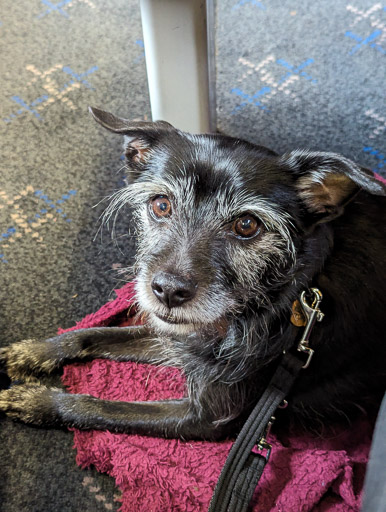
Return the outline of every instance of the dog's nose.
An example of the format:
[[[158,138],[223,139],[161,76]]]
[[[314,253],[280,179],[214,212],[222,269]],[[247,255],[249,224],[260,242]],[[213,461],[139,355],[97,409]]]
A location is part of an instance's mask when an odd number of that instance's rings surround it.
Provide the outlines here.
[[[197,286],[194,281],[166,272],[158,272],[153,279],[151,285],[153,292],[160,301],[169,308],[180,306],[184,303],[192,299],[196,295]]]

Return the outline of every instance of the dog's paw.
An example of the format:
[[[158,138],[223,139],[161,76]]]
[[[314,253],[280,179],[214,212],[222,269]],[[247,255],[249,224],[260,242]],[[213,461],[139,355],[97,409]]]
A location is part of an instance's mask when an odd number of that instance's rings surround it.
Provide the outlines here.
[[[0,391],[0,411],[2,411],[8,416],[13,419],[37,425],[53,425],[57,422],[55,400],[58,397],[63,393],[60,389],[47,387],[35,384],[24,384],[22,385],[15,385],[8,389]]]
[[[33,339],[29,339],[15,343],[0,349],[0,367],[5,371],[12,381],[37,382],[39,373],[50,373],[55,367],[54,361],[50,360],[47,353],[47,343],[38,341]]]

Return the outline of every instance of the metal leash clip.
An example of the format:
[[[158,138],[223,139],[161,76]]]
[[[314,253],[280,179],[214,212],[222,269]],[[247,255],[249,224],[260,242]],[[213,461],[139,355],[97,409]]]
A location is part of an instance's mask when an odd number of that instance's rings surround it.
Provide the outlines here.
[[[267,438],[269,435],[273,424],[276,418],[272,415],[271,417],[262,436],[257,444],[257,450],[261,451],[266,450],[265,458],[268,463],[272,449],[272,445],[271,444],[267,442]]]
[[[306,291],[302,291],[300,298],[300,304],[306,318],[306,325],[301,339],[296,350],[306,353],[308,357],[306,362],[302,368],[306,369],[309,365],[315,351],[309,347],[309,337],[316,321],[321,322],[325,315],[320,311],[319,306],[323,298],[323,296],[319,289],[315,288],[311,288],[310,290],[313,294],[311,305],[307,302]]]

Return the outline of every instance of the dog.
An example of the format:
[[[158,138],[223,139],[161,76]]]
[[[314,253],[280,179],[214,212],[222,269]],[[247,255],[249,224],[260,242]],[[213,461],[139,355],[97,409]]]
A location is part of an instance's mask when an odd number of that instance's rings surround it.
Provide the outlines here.
[[[12,418],[36,425],[98,429],[170,438],[217,440],[237,433],[266,386],[283,351],[291,351],[299,337],[300,328],[290,322],[291,309],[301,292],[315,286],[322,291],[325,319],[312,334],[311,345],[315,353],[310,367],[301,372],[288,398],[287,414],[305,424],[355,416],[355,412],[377,408],[385,388],[385,364],[384,315],[386,291],[385,185],[368,170],[342,156],[332,153],[298,150],[279,155],[264,147],[220,134],[194,135],[182,132],[166,122],[131,122],[99,109],[90,109],[95,120],[107,129],[124,137],[128,185],[114,195],[104,217],[109,221],[124,204],[131,207],[139,241],[135,269],[137,302],[144,326],[94,328],[68,332],[45,341],[25,340],[1,349],[0,362],[14,385],[0,392],[0,409]],[[180,367],[187,378],[187,398],[175,400],[131,403],[101,400],[87,395],[75,395],[39,383],[41,374],[54,372],[70,361],[103,358]]]

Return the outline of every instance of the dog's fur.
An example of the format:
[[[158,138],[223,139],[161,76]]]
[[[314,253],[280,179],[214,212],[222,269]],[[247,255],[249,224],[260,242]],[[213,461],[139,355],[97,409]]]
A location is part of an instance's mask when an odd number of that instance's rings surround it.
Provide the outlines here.
[[[301,331],[290,323],[291,306],[303,290],[316,285],[323,293],[324,322],[312,332],[311,345],[315,352],[310,368],[302,371],[290,395],[288,411],[306,423],[316,418],[325,421],[334,416],[345,416],[377,405],[385,386],[385,360],[384,319],[386,281],[385,198],[385,187],[371,172],[336,154],[296,150],[280,156],[265,148],[222,135],[193,135],[181,132],[165,122],[131,122],[92,108],[93,117],[106,128],[125,137],[129,185],[116,194],[106,212],[106,220],[112,219],[123,205],[132,206],[139,239],[135,269],[138,304],[146,323],[143,327],[89,329],[71,332],[46,341],[27,340],[9,346],[0,353],[6,371],[11,379],[25,381],[0,393],[0,408],[12,417],[34,424],[61,425],[170,437],[215,439],[236,433],[261,394],[283,351],[294,347]],[[104,401],[85,395],[70,395],[59,389],[46,387],[33,380],[43,372],[51,372],[70,360],[97,357],[180,366],[187,378],[188,395],[186,399],[147,403],[129,403]],[[256,219],[256,232],[250,237],[234,229],[238,219]],[[172,210],[165,215],[155,216],[153,206],[158,197],[167,197]]]

